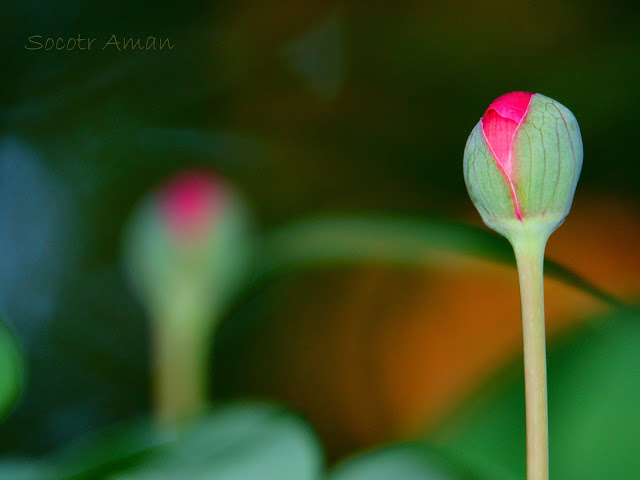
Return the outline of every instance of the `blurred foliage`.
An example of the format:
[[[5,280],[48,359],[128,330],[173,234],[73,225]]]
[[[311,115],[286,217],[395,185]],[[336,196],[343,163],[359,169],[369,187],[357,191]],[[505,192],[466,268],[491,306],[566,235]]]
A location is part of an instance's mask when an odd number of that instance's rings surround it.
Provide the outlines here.
[[[15,339],[13,335],[2,322],[0,317],[0,420],[5,417],[9,408],[12,407],[18,396],[23,385],[24,368],[22,355]]]
[[[406,480],[479,480],[489,478],[502,479],[502,477],[489,477],[470,471],[440,452],[435,451],[417,443],[407,443],[384,447],[350,458],[336,466],[329,476],[329,480],[384,480],[392,478]]]
[[[311,428],[302,420],[272,408],[234,405],[221,409],[210,418],[199,422],[182,434],[166,448],[162,448],[154,457],[143,464],[113,476],[120,479],[150,479],[201,478],[230,479],[263,478],[267,480],[287,479],[314,480],[320,478],[323,464],[321,449]]]
[[[490,101],[507,90],[522,89],[544,93],[567,105],[579,120],[585,144],[585,165],[575,201],[577,209],[606,192],[634,216],[638,206],[636,142],[640,48],[637,2],[593,0],[583,2],[557,1],[422,2],[403,0],[390,5],[354,1],[302,2],[244,0],[229,2],[61,1],[4,1],[0,18],[0,60],[3,66],[0,103],[0,305],[24,349],[29,369],[29,384],[15,412],[0,427],[0,453],[21,459],[0,463],[3,474],[24,480],[50,474],[48,463],[36,464],[29,459],[105,426],[149,412],[148,328],[144,313],[127,288],[118,261],[123,225],[134,204],[161,180],[182,169],[200,166],[217,168],[246,194],[261,230],[273,232],[263,247],[288,262],[300,254],[312,231],[301,236],[281,253],[274,249],[284,223],[319,211],[382,211],[393,220],[398,210],[418,217],[477,220],[465,189],[461,170],[463,146],[469,132]],[[637,374],[635,323],[611,317],[610,322],[564,339],[550,360],[553,474],[561,478],[638,478],[640,468],[632,454],[640,444],[632,394]],[[286,400],[264,386],[268,380],[283,386],[293,380],[263,364],[253,365],[254,377],[242,376],[243,364],[260,357],[237,353],[258,351],[278,313],[266,318],[259,313],[262,302],[277,312],[299,292],[291,285],[304,280],[320,300],[342,272],[328,280],[296,275],[288,284],[270,276],[277,288],[260,287],[237,301],[215,343],[215,398],[235,398],[247,390]],[[524,455],[522,380],[516,373],[490,396],[479,394],[477,411],[457,417],[438,440],[495,479],[521,474]],[[28,52],[23,47],[29,35],[74,36],[80,34],[105,40],[111,35],[171,37],[177,48],[167,52]],[[458,237],[439,235],[435,243],[482,257],[485,233],[470,228]],[[357,472],[407,459],[401,449],[335,472]],[[605,248],[617,249],[632,227],[594,222],[593,228],[611,233]],[[598,263],[585,235],[570,248],[581,255],[571,268]],[[406,301],[405,283],[380,295],[385,303]],[[380,251],[374,241],[370,251],[355,244],[348,248],[370,264]],[[328,362],[323,375],[336,381],[342,367]],[[583,286],[609,292],[601,278],[588,278]],[[342,419],[332,417],[317,429],[329,433]],[[319,249],[312,266],[323,269],[328,256]],[[571,273],[551,263],[547,269],[575,282]],[[640,284],[631,271],[626,291],[639,292]],[[497,245],[492,254],[507,260],[505,245]],[[343,297],[351,298],[356,287],[345,281]],[[490,312],[477,312],[477,322],[485,322]],[[628,250],[630,271],[637,252]],[[407,462],[424,467],[411,453]],[[167,450],[167,462],[181,453]],[[408,256],[405,243],[397,257]],[[623,211],[614,205],[607,215]],[[297,317],[280,321],[305,322]]]
[[[0,462],[0,470],[3,480],[34,479],[60,480],[119,479],[244,479],[248,478],[314,480],[321,478],[323,460],[320,446],[312,430],[303,420],[288,413],[280,408],[263,404],[244,403],[219,407],[210,415],[168,431],[161,430],[145,421],[129,422],[80,440],[37,462]]]
[[[595,319],[580,329],[555,341],[548,351],[548,370],[551,477],[569,480],[594,480],[603,478],[636,479],[640,466],[637,447],[640,443],[640,413],[637,407],[637,399],[640,394],[640,348],[640,316],[636,313],[610,315]],[[525,454],[524,380],[520,360],[473,397],[473,399],[433,435],[436,441],[470,463],[489,463],[512,473],[515,478],[525,478]]]
[[[263,265],[265,272],[284,270],[297,267],[344,264],[351,264],[361,262],[371,265],[376,263],[401,265],[419,268],[429,265],[445,264],[452,260],[445,255],[451,253],[471,256],[496,262],[505,263],[515,267],[515,261],[512,248],[506,239],[493,233],[463,224],[425,219],[405,218],[401,215],[381,218],[371,214],[366,216],[342,215],[335,214],[330,217],[313,219],[287,225],[278,231],[269,234],[264,242]],[[545,274],[583,291],[618,309],[632,309],[629,305],[556,262],[545,259]]]

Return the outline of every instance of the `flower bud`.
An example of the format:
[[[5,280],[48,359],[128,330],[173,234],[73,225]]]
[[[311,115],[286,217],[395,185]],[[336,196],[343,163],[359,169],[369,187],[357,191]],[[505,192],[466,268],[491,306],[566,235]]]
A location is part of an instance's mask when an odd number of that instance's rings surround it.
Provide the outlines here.
[[[125,239],[125,261],[134,287],[152,318],[154,405],[155,414],[161,428],[173,428],[178,422],[202,413],[206,408],[208,401],[208,349],[210,340],[224,309],[241,287],[248,274],[251,234],[249,216],[240,198],[231,187],[218,177],[200,172],[194,172],[177,176],[148,198],[133,215]]]
[[[219,178],[199,171],[177,176],[148,198],[133,215],[125,239],[125,260],[133,286],[155,318],[179,318],[186,323],[190,321],[197,322],[212,316],[239,287],[247,272],[250,248],[250,226],[249,217],[242,201],[232,188]]]
[[[569,211],[581,169],[583,156],[582,141],[577,121],[572,113],[561,104],[543,95],[524,92],[510,92],[493,101],[473,130],[467,142],[464,155],[464,177],[470,197],[488,226],[509,238],[516,232],[525,229],[540,231],[548,235],[560,225]]]

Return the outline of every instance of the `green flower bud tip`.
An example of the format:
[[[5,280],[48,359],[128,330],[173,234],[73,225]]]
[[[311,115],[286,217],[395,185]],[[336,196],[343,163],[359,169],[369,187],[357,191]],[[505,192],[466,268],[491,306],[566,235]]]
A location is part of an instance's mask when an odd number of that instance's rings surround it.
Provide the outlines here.
[[[561,224],[569,212],[582,165],[583,155],[582,141],[577,121],[574,116],[565,106],[543,95],[524,92],[511,92],[500,97],[490,104],[484,115],[472,131],[467,142],[464,155],[464,176],[469,195],[487,225],[510,239],[520,230],[537,231],[548,236]]]
[[[219,177],[203,172],[190,172],[179,175],[148,197],[134,213],[129,223],[124,242],[125,263],[134,288],[149,309],[163,317],[194,317],[211,316],[211,309],[220,308],[222,303],[238,289],[248,271],[251,246],[251,228],[249,216],[243,202],[235,190]],[[174,316],[168,311],[176,311]]]

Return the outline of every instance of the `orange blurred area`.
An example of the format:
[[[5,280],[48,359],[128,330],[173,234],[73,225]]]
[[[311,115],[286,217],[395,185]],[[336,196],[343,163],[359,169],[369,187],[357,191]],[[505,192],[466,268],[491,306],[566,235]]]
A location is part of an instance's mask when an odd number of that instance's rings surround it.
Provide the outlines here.
[[[518,357],[521,350],[520,308],[517,275],[514,268],[475,259],[447,254],[449,261],[426,271],[415,272],[375,269],[314,273],[306,275],[305,281],[289,281],[274,290],[276,313],[269,316],[269,333],[250,346],[255,357],[246,376],[260,389],[249,393],[273,395],[307,413],[328,444],[331,456],[343,454],[355,448],[428,430],[444,420],[461,402],[501,368]],[[548,257],[568,267],[607,291],[627,299],[637,298],[640,288],[640,253],[636,247],[640,241],[640,219],[638,211],[618,199],[577,201],[565,224],[552,236],[548,246]],[[548,334],[554,335],[575,326],[594,313],[606,310],[606,305],[573,288],[547,277],[545,288]],[[275,372],[258,379],[250,378],[266,371]]]

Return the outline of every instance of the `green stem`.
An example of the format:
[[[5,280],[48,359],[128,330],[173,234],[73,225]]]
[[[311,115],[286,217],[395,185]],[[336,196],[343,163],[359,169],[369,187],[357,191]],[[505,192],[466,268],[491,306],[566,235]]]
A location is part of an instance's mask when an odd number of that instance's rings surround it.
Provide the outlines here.
[[[212,311],[207,304],[201,301],[196,289],[188,286],[184,288],[176,287],[170,298],[166,301],[156,305],[153,324],[153,399],[155,415],[161,427],[172,426],[178,422],[199,415],[207,406],[209,344],[212,330],[212,322],[206,312]]]
[[[522,312],[525,382],[527,442],[527,480],[549,480],[548,441],[548,420],[545,335],[543,280],[544,251],[548,235],[537,232],[523,232],[512,241],[517,263],[520,285]]]
[[[202,342],[202,338],[198,338],[183,328],[174,328],[175,324],[168,322],[159,322],[155,327],[153,353],[154,374],[153,397],[155,414],[159,424],[166,426],[196,415],[203,409],[207,399],[206,370],[207,351],[206,344]]]

